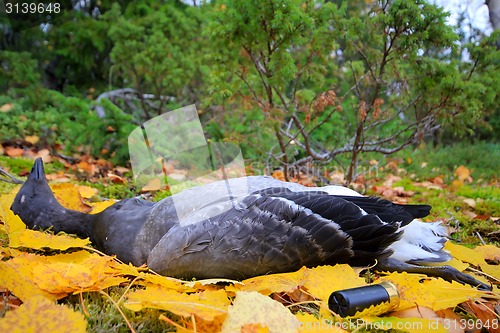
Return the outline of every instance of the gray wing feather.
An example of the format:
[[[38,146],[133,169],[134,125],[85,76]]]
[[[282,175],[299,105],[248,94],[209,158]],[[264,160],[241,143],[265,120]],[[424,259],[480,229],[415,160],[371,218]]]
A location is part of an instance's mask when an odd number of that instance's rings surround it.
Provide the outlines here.
[[[328,263],[329,259],[339,262],[345,261],[352,256],[352,240],[333,222],[298,206],[294,203],[285,199],[253,195],[246,198],[237,209],[233,209],[216,218],[185,226],[176,226],[170,229],[153,249],[148,259],[148,266],[160,274],[188,278],[194,277],[205,278],[222,276],[232,278],[245,278],[258,275],[296,270],[305,265],[313,265],[319,263]],[[305,229],[300,225],[310,221],[314,220],[315,230]]]

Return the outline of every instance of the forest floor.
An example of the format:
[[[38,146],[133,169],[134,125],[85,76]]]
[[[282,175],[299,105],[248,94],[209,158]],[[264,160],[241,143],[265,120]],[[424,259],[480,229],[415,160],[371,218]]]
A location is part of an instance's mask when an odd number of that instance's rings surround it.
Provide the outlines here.
[[[457,294],[464,293],[466,297],[436,305],[436,299],[443,296],[436,295],[433,302],[418,297],[413,301],[419,305],[416,312],[402,314],[397,312],[383,317],[378,313],[365,314],[363,326],[358,327],[334,326],[343,319],[324,313],[325,292],[331,293],[332,285],[325,286],[316,292],[314,285],[322,285],[320,271],[312,269],[306,272],[312,280],[289,275],[282,278],[292,281],[285,288],[272,278],[251,283],[273,285],[262,289],[240,289],[238,282],[187,283],[177,281],[167,288],[167,282],[158,282],[145,271],[114,266],[112,258],[101,264],[111,271],[114,283],[92,280],[95,267],[83,267],[98,257],[109,258],[95,253],[85,244],[68,249],[31,246],[32,238],[22,246],[16,246],[7,226],[14,217],[6,212],[19,185],[0,182],[0,227],[1,263],[14,270],[23,267],[20,258],[40,258],[27,264],[46,269],[62,266],[61,262],[49,262],[47,258],[59,255],[74,256],[72,260],[79,260],[90,281],[83,287],[80,275],[72,280],[63,275],[50,281],[40,281],[34,272],[18,271],[23,284],[17,288],[34,288],[49,299],[56,299],[73,313],[82,314],[88,332],[167,331],[210,332],[228,328],[222,322],[233,320],[235,311],[227,310],[232,299],[232,309],[240,309],[233,298],[244,291],[256,290],[265,295],[271,295],[274,303],[284,304],[293,317],[301,322],[300,332],[314,332],[313,322],[331,323],[320,329],[316,326],[317,332],[371,331],[375,322],[382,331],[402,323],[406,325],[415,317],[429,325],[435,317],[440,323],[435,332],[453,331],[449,327],[452,320],[457,333],[473,328],[477,331],[499,332],[499,285],[500,241],[500,185],[497,172],[500,164],[500,144],[478,143],[470,145],[458,145],[436,149],[424,147],[414,150],[407,150],[390,157],[368,156],[360,165],[360,175],[350,187],[364,194],[380,196],[398,203],[426,203],[433,207],[430,215],[423,220],[430,222],[440,221],[447,227],[452,241],[447,249],[451,251],[460,268],[470,268],[469,273],[480,270],[491,272],[481,277],[484,281],[493,284],[494,292],[487,295],[461,289],[453,284]],[[113,166],[107,161],[84,156],[72,161],[43,150],[17,150],[4,146],[0,152],[0,168],[21,179],[29,173],[34,157],[42,157],[46,162],[46,172],[57,196],[82,211],[101,209],[112,203],[103,199],[120,199],[140,194],[152,200],[159,200],[170,193],[153,183],[141,188],[134,185],[130,169],[122,166]],[[15,283],[0,272],[0,328],[7,327],[12,332],[25,330],[24,326],[10,327],[11,320],[21,320],[25,315],[41,325],[61,310],[39,312],[43,306],[51,307],[40,300],[27,299],[11,285]],[[272,324],[263,321],[255,324],[239,326],[239,332],[272,332]],[[158,304],[153,294],[162,292],[173,298],[179,297],[174,308]],[[344,175],[341,169],[331,167],[322,174],[332,182],[342,182]],[[361,270],[334,266],[328,274],[356,275],[352,280],[357,280]],[[357,283],[376,282],[382,277],[364,269]],[[204,307],[211,306],[223,312],[210,313],[195,307],[185,310],[186,303],[199,302]],[[306,185],[316,185],[319,179],[300,174],[295,180]],[[78,329],[79,321],[67,318],[60,327]],[[266,301],[256,298],[249,301],[266,307]],[[387,275],[389,281],[400,281],[401,276]],[[51,291],[43,284],[60,284]],[[416,293],[432,293],[432,290],[424,289]],[[433,289],[448,288],[443,285],[434,285]],[[413,328],[404,327],[407,332],[418,332]],[[277,170],[273,175],[277,178],[283,177]],[[380,320],[385,320],[386,326],[381,328]],[[340,286],[344,288],[354,286],[348,283]],[[403,283],[413,284],[410,278]],[[99,202],[108,202],[97,208]],[[400,305],[399,310],[409,309]]]

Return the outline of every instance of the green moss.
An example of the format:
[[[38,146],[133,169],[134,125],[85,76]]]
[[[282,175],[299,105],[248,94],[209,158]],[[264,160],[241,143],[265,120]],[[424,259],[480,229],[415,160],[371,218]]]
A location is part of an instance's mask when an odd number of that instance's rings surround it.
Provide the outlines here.
[[[9,169],[9,172],[15,176],[16,176],[20,173],[24,172],[28,172],[30,171],[33,164],[33,160],[31,159],[22,158],[18,157],[14,158],[5,156],[0,156],[0,166],[1,166],[6,169]]]
[[[89,315],[86,319],[88,320],[87,332],[103,333],[112,332],[130,332],[130,331],[124,319],[115,306],[106,296],[98,293],[82,293],[83,303],[83,307],[79,295],[71,295],[62,301],[74,309],[83,313],[85,309]],[[131,311],[122,306],[121,309],[124,313],[127,319],[137,332],[176,332],[174,327],[158,319],[161,314],[167,315],[162,311],[150,309],[138,312]],[[107,290],[108,293],[115,302],[118,302],[126,288],[122,287],[112,287]]]

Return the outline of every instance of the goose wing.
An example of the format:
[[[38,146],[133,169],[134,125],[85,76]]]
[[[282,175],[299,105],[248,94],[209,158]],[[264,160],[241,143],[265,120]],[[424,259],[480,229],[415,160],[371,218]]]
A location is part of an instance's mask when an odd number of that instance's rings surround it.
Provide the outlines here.
[[[340,229],[339,225],[283,197],[255,193],[244,198],[237,206],[222,214],[195,224],[173,226],[152,251],[148,259],[148,266],[161,274],[190,278],[194,276],[203,278],[216,277],[245,278],[258,275],[296,270],[305,265],[312,266],[327,262],[346,262],[353,256],[351,237]]]
[[[324,264],[346,263],[365,264],[373,263],[375,258],[387,257],[393,252],[387,247],[399,238],[399,223],[388,223],[383,221],[375,214],[366,212],[354,203],[342,198],[319,191],[293,192],[285,188],[269,188],[252,193],[241,200],[237,205],[226,212],[195,224],[177,225],[168,232],[153,249],[148,259],[149,267],[161,274],[188,277],[206,277],[223,276],[235,278],[243,278],[263,274],[296,270],[304,265],[309,266]]]

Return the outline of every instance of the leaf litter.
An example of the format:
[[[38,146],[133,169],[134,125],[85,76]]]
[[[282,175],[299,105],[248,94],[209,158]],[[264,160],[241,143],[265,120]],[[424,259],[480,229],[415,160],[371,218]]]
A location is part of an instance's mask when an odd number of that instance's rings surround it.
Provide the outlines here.
[[[120,262],[89,247],[89,240],[78,239],[62,233],[55,235],[49,233],[30,230],[9,209],[18,188],[9,193],[0,195],[0,233],[5,234],[9,242],[1,245],[3,259],[0,263],[0,297],[12,299],[12,294],[23,303],[19,306],[11,306],[0,321],[0,331],[19,332],[31,331],[42,332],[85,332],[86,322],[82,314],[55,302],[72,294],[87,292],[102,292],[113,286],[128,286],[124,295],[116,305],[136,312],[159,309],[185,319],[175,323],[163,314],[159,319],[175,325],[180,332],[346,332],[375,327],[380,330],[402,326],[406,332],[448,332],[444,325],[460,317],[452,310],[460,308],[484,323],[498,323],[498,288],[500,273],[498,264],[500,253],[499,248],[490,244],[472,249],[447,241],[446,248],[454,258],[450,264],[462,271],[472,265],[479,273],[484,272],[495,286],[495,292],[484,292],[458,283],[416,274],[396,273],[371,277],[370,283],[393,282],[398,288],[401,300],[397,308],[388,317],[382,315],[389,310],[382,305],[373,307],[350,318],[341,318],[328,310],[327,301],[333,291],[367,285],[366,275],[360,275],[362,269],[355,269],[347,265],[323,266],[301,269],[295,272],[259,276],[239,282],[223,279],[185,281],[158,275],[144,267],[139,268]],[[89,213],[95,213],[113,204],[113,201],[93,202],[88,200],[97,193],[90,187],[64,183],[51,188],[66,207]],[[392,185],[399,180],[395,175],[381,187],[374,187],[375,191],[403,202],[414,193]],[[456,172],[459,182],[469,181],[472,173],[462,168]],[[442,188],[442,182],[435,179],[425,186]],[[499,326],[484,327],[489,332],[496,332]],[[83,163],[80,168],[96,171]],[[475,277],[488,281],[485,277]]]

